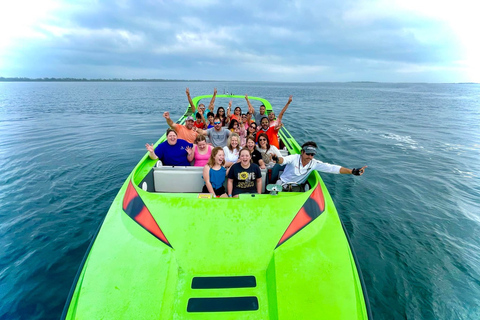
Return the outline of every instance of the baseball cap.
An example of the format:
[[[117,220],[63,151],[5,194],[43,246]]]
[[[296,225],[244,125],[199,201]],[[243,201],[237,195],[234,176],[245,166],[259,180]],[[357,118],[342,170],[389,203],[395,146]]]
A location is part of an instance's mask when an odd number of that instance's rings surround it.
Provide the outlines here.
[[[312,154],[316,154],[316,148],[312,146],[305,146],[303,149],[304,152],[307,153]]]
[[[192,120],[190,121],[195,121],[193,117],[191,116],[187,116],[186,121]]]

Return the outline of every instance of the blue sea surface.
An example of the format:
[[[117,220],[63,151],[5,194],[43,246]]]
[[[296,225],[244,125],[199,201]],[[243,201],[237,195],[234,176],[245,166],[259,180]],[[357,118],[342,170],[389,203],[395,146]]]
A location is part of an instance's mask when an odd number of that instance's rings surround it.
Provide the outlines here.
[[[480,84],[300,83],[228,82],[37,82],[12,83],[3,82],[0,86],[0,319],[58,319],[88,245],[122,184],[145,152],[145,144],[157,141],[167,127],[162,111],[170,111],[172,119],[177,119],[188,107],[184,89],[189,86],[192,96],[212,93],[215,86],[219,91],[267,98],[278,113],[292,94],[293,100],[283,119],[287,128],[300,144],[313,139],[320,146],[316,159],[349,167],[369,166],[362,177],[321,174],[331,194],[349,235],[364,278],[374,319],[480,319]],[[238,106],[247,107],[242,100]]]

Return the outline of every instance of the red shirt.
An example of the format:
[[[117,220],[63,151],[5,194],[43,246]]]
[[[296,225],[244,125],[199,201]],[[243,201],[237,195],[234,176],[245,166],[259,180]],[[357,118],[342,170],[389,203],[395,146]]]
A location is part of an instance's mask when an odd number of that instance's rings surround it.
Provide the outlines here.
[[[203,129],[205,128],[205,124],[203,122],[197,123],[197,121],[194,121],[194,126],[198,128]]]

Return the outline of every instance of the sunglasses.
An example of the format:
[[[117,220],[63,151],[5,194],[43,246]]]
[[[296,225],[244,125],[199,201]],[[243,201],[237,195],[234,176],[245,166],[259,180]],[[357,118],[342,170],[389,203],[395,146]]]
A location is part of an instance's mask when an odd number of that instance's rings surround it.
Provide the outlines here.
[[[316,154],[314,153],[306,153],[306,155],[310,156],[314,156]]]
[[[220,124],[222,122],[214,122],[214,124]]]
[[[266,141],[268,140],[264,138],[260,138],[259,141]]]

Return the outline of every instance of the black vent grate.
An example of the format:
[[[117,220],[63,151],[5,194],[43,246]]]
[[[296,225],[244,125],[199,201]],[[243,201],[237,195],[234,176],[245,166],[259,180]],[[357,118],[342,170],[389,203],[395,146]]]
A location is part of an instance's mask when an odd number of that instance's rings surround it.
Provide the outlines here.
[[[218,312],[241,311],[254,311],[259,309],[257,297],[223,297],[221,298],[190,298],[188,302],[187,312]]]
[[[228,277],[194,277],[192,281],[192,289],[208,289],[231,288],[247,288],[256,287],[256,280],[254,276],[232,276]]]

